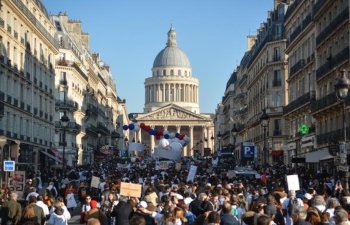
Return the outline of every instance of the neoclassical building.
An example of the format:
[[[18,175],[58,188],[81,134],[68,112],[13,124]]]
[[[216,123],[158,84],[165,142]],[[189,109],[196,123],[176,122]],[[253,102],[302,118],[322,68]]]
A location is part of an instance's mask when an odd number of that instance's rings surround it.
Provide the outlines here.
[[[168,32],[168,40],[165,48],[159,52],[154,61],[152,71],[152,76],[145,79],[145,102],[144,113],[137,113],[133,114],[134,118],[140,123],[144,123],[158,130],[167,130],[170,132],[176,132],[185,134],[189,136],[192,141],[184,149],[183,154],[188,156],[192,155],[194,150],[203,153],[205,148],[213,149],[213,141],[210,137],[215,136],[213,124],[213,115],[206,113],[200,113],[199,100],[199,80],[192,76],[192,68],[189,60],[186,54],[177,45],[176,36],[176,32],[172,26]],[[135,134],[134,140],[144,143],[153,151],[157,146],[155,138],[147,133],[141,130]]]

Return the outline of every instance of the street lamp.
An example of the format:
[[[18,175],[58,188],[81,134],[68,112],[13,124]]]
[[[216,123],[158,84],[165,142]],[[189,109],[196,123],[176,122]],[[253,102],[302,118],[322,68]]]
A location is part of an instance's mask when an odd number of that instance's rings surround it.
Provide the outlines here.
[[[66,116],[66,112],[64,112],[64,114],[61,118],[61,120],[60,118],[62,124],[63,130],[63,160],[62,169],[64,174],[65,172],[66,165],[65,158],[65,154],[66,138],[66,127],[67,127],[70,120],[69,119],[67,115]]]
[[[211,139],[212,147],[212,151],[214,154],[214,139],[215,139],[213,135],[212,135],[210,139]]]
[[[236,124],[233,124],[233,128],[231,130],[231,134],[233,137],[233,152],[235,156],[235,148],[236,142],[236,138],[238,131],[237,126],[236,128]]]
[[[220,151],[221,149],[221,142],[222,136],[220,132],[220,130],[218,134],[217,133],[217,138],[219,142],[219,147],[218,145]]]
[[[266,109],[263,109],[262,116],[261,114],[260,121],[262,128],[263,126],[264,132],[264,138],[263,155],[263,163],[266,164],[267,162],[267,155],[266,138],[266,129],[268,126],[269,121],[269,117],[266,112]]]
[[[341,160],[340,164],[342,164],[346,168],[345,185],[345,189],[349,189],[348,179],[349,181],[349,174],[347,166],[347,156],[346,143],[347,139],[346,134],[346,126],[345,109],[346,105],[345,100],[347,97],[350,86],[350,80],[347,78],[345,69],[344,69],[342,70],[341,71],[341,77],[337,79],[337,81],[334,87],[335,87],[336,94],[338,99],[340,100],[343,105],[342,115],[343,125],[343,134],[344,142],[340,144],[340,154]]]

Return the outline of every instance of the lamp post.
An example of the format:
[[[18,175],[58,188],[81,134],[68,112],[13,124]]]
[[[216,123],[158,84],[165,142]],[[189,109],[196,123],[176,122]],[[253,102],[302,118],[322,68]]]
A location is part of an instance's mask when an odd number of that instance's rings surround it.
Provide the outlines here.
[[[66,165],[65,158],[65,154],[66,138],[66,127],[67,127],[70,120],[69,119],[67,115],[66,116],[66,112],[64,112],[64,114],[61,118],[61,120],[60,118],[62,124],[63,130],[63,160],[62,160],[63,162],[62,167],[63,173],[65,173]]]
[[[336,92],[337,97],[340,101],[341,102],[343,107],[342,111],[343,133],[343,139],[344,137],[343,143],[340,143],[340,164],[346,169],[345,174],[346,172],[345,179],[345,189],[349,189],[348,179],[349,181],[349,173],[347,165],[347,154],[346,143],[347,139],[346,132],[346,124],[345,109],[346,105],[345,100],[347,97],[350,86],[350,80],[346,77],[346,72],[343,68],[343,70],[341,70],[341,77],[337,79],[337,81],[334,87]]]
[[[234,156],[236,156],[235,151],[236,140],[236,136],[238,132],[238,130],[235,123],[234,125],[233,123],[233,128],[231,130],[231,134],[233,137],[233,150]]]
[[[218,147],[221,152],[221,142],[222,136],[219,130],[219,133],[217,135],[218,143],[219,141],[218,146]]]
[[[211,139],[212,147],[212,151],[214,154],[214,139],[215,139],[213,135],[212,135],[210,139]]]
[[[260,122],[262,127],[263,127],[264,134],[264,138],[263,153],[263,164],[266,164],[267,162],[267,155],[266,138],[266,128],[268,127],[269,117],[266,112],[266,109],[263,109],[262,114],[260,118]]]

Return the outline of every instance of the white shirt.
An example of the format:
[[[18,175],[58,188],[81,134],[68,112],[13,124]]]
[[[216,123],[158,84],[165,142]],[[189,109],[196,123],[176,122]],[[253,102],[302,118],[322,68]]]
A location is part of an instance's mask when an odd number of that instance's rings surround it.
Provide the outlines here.
[[[50,214],[49,211],[49,209],[47,205],[42,201],[37,201],[36,204],[37,205],[42,208],[45,215],[46,216]]]

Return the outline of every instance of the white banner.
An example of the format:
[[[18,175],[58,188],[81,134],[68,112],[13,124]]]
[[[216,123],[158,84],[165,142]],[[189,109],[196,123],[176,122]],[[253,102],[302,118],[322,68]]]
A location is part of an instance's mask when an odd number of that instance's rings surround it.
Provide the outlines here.
[[[163,158],[177,161],[181,159],[182,149],[182,145],[178,142],[172,142],[169,147],[165,148],[159,147],[155,149],[155,151],[154,155],[159,158]]]
[[[130,144],[129,142],[129,149],[127,150],[132,151],[144,151],[145,149],[145,148],[144,144],[131,142]]]

